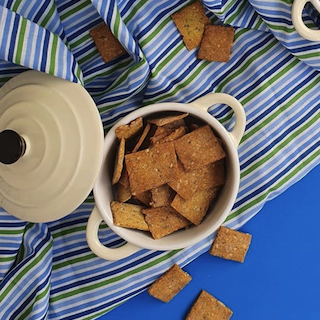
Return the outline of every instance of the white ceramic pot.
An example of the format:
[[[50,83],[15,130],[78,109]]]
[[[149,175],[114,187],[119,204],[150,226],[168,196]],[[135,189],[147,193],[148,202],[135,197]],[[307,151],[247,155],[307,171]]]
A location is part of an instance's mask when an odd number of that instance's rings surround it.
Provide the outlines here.
[[[320,41],[320,30],[315,30],[308,28],[305,24],[302,19],[302,13],[305,6],[307,2],[311,2],[315,8],[320,14],[320,1],[318,0],[294,0],[292,8],[292,21],[295,28],[298,33],[303,37],[308,40],[315,41]]]
[[[90,249],[98,256],[107,260],[117,260],[128,256],[143,248],[159,250],[171,250],[183,248],[194,244],[216,231],[221,224],[225,221],[233,206],[238,192],[240,176],[239,162],[237,148],[245,130],[246,120],[244,109],[238,100],[229,95],[221,93],[212,93],[200,98],[193,102],[188,104],[178,103],[160,103],[141,108],[129,114],[119,121],[108,133],[105,139],[103,154],[103,164],[94,188],[94,194],[96,205],[89,219],[87,227],[87,239]],[[227,154],[226,165],[226,182],[214,204],[210,209],[202,223],[198,226],[176,232],[155,241],[148,233],[141,231],[123,228],[114,225],[110,205],[111,201],[115,200],[114,188],[111,183],[115,158],[115,154],[118,143],[115,133],[115,128],[121,125],[126,124],[139,117],[146,117],[152,114],[166,111],[172,111],[187,112],[191,115],[209,124],[217,135],[221,138]],[[233,130],[229,132],[213,117],[207,112],[208,108],[216,103],[222,103],[230,106],[234,111],[236,120]],[[107,248],[99,241],[98,234],[100,223],[104,220],[110,228],[127,242],[126,244],[121,247],[114,249]]]

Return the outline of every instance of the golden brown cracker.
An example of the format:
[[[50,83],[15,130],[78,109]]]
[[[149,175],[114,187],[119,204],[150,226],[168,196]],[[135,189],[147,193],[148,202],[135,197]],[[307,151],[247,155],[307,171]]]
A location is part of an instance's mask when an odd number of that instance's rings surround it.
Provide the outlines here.
[[[161,127],[162,126],[167,125],[174,122],[178,120],[180,120],[188,116],[189,114],[187,113],[183,113],[185,114],[181,114],[169,116],[164,117],[155,119],[149,119],[148,122],[156,125],[157,126]]]
[[[113,217],[113,221],[115,225],[120,227],[131,228],[145,231],[149,230],[148,226],[145,221],[144,216],[141,211],[144,207],[137,205],[129,204],[112,201],[111,204],[111,209]]]
[[[120,183],[118,183],[117,188],[117,198],[118,202],[124,203],[124,202],[128,201],[132,197],[129,185],[126,186]]]
[[[167,136],[157,141],[157,143],[164,143],[171,142],[180,138],[186,134],[187,130],[185,126],[183,126],[181,127],[176,129],[171,133]]]
[[[148,206],[150,206],[151,200],[151,193],[149,190],[138,194],[136,194],[134,198],[135,198],[141,202],[142,203]]]
[[[218,188],[210,188],[196,193],[190,198],[186,200],[177,194],[171,204],[172,207],[183,216],[194,224],[199,225],[202,221],[207,212],[208,209],[211,203],[217,194]]]
[[[143,209],[143,214],[145,214],[145,221],[147,222],[150,231],[154,239],[159,239],[174,232],[178,230],[186,227],[190,225],[190,222],[178,213],[173,208],[168,206],[169,207],[161,207],[157,208]]]
[[[210,254],[226,259],[235,261],[243,263],[250,245],[252,236],[250,234],[244,233],[221,226],[218,231],[215,239],[210,250]]]
[[[168,183],[170,187],[176,191],[182,198],[187,199],[191,198],[196,192],[208,189],[214,187],[223,185],[225,183],[225,179],[224,160],[221,160],[214,163],[209,163],[208,165],[192,170],[185,172],[180,173],[177,179],[173,181]]]
[[[199,128],[199,125],[197,124],[191,124],[190,127],[191,131],[195,130]]]
[[[153,283],[148,290],[148,293],[152,296],[164,302],[168,302],[182,290],[192,279],[190,275],[182,270],[176,263],[172,267]]]
[[[169,184],[165,184],[153,189],[151,189],[151,203],[150,203],[152,207],[157,208],[155,207],[169,206],[174,198],[176,193],[167,185]]]
[[[142,117],[139,117],[131,122],[130,124],[118,126],[115,130],[115,134],[118,138],[120,141],[123,137],[125,139],[129,139],[137,135],[142,131],[143,127],[143,121]]]
[[[198,53],[197,58],[210,61],[224,62],[228,62],[230,59],[231,51],[235,32],[234,28],[230,27],[211,25],[207,25],[205,29],[203,36]]]
[[[104,23],[99,25],[90,31],[90,34],[102,58],[105,63],[110,61],[126,53],[126,51],[118,40],[113,34],[107,25]]]
[[[129,179],[127,171],[125,165],[124,165],[120,179],[119,178],[119,183],[126,187],[130,186],[129,185]]]
[[[132,151],[132,153],[137,152],[140,147],[146,138],[150,130],[151,126],[149,123],[147,123],[137,143]]]
[[[114,168],[114,172],[112,182],[113,186],[114,185],[118,182],[121,176],[123,169],[124,160],[125,152],[125,139],[121,138],[120,143],[117,151],[116,160]]]
[[[128,172],[131,192],[134,195],[150,190],[175,179],[177,174],[177,161],[173,142],[156,145],[155,147],[134,153],[125,155],[125,159],[126,167]]]
[[[175,149],[178,157],[181,162],[186,170],[195,169],[204,166],[208,164],[222,159],[226,157],[225,151],[223,149],[217,138],[213,133],[209,126],[207,125],[193,131],[174,141]]]
[[[173,14],[172,18],[178,30],[182,36],[185,44],[188,50],[192,50],[200,45],[204,30],[204,26],[211,24],[211,20],[206,16],[204,8],[200,1],[196,1],[179,11]]]
[[[187,315],[186,320],[202,320],[206,319],[215,320],[229,320],[234,312],[206,291],[202,290],[199,296],[195,302]]]

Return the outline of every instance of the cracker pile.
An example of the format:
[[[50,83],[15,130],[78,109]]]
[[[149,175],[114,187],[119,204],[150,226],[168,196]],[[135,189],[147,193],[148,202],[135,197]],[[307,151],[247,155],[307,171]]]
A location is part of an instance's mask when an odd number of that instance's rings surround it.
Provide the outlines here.
[[[197,57],[198,59],[221,62],[228,62],[230,59],[231,52],[235,31],[233,27],[212,25],[210,19],[206,16],[204,8],[200,1],[195,1],[195,2],[185,7],[181,10],[173,14],[172,18],[178,30],[182,36],[184,43],[189,51],[200,46]]]
[[[138,118],[127,125],[123,125],[116,128],[115,133],[119,142],[112,182],[117,188],[117,201],[111,202],[111,208],[115,225],[127,228],[132,228],[144,231],[149,231],[154,239],[159,239],[178,230],[199,225],[203,220],[207,212],[225,181],[225,165],[224,161],[226,154],[220,141],[214,134],[209,126],[199,123],[186,113],[180,114],[172,112],[164,117],[152,119],[146,119]]]

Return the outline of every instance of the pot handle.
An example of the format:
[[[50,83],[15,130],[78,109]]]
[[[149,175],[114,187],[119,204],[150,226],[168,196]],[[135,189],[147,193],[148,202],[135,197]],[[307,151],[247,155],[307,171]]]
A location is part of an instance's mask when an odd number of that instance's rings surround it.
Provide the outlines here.
[[[225,104],[231,107],[235,113],[236,121],[233,130],[229,134],[236,148],[237,148],[240,142],[245,130],[246,122],[246,117],[244,109],[241,103],[237,99],[230,95],[223,93],[210,93],[190,103],[191,105],[203,110],[205,112],[207,112],[210,106],[220,103]]]
[[[292,11],[292,21],[295,28],[298,33],[303,37],[308,40],[315,41],[320,41],[320,30],[313,30],[307,27],[304,23],[302,19],[302,13],[305,6],[307,2],[311,2],[317,11],[320,12],[320,1],[318,0],[296,0],[293,2]]]
[[[108,248],[101,243],[98,237],[98,232],[100,224],[103,220],[97,207],[95,206],[89,218],[86,230],[86,234],[87,242],[89,246],[93,253],[94,253],[99,257],[106,260],[119,260],[126,257],[131,255],[136,252],[140,250],[141,248],[134,245],[128,242],[122,246],[118,248]]]

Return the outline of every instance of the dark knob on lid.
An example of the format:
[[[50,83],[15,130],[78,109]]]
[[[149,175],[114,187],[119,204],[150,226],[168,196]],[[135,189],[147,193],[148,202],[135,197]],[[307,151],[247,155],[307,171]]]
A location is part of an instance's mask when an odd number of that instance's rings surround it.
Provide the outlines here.
[[[12,130],[5,130],[0,133],[0,162],[7,165],[15,163],[20,158],[24,155],[26,147],[26,145],[25,141],[19,134]]]

